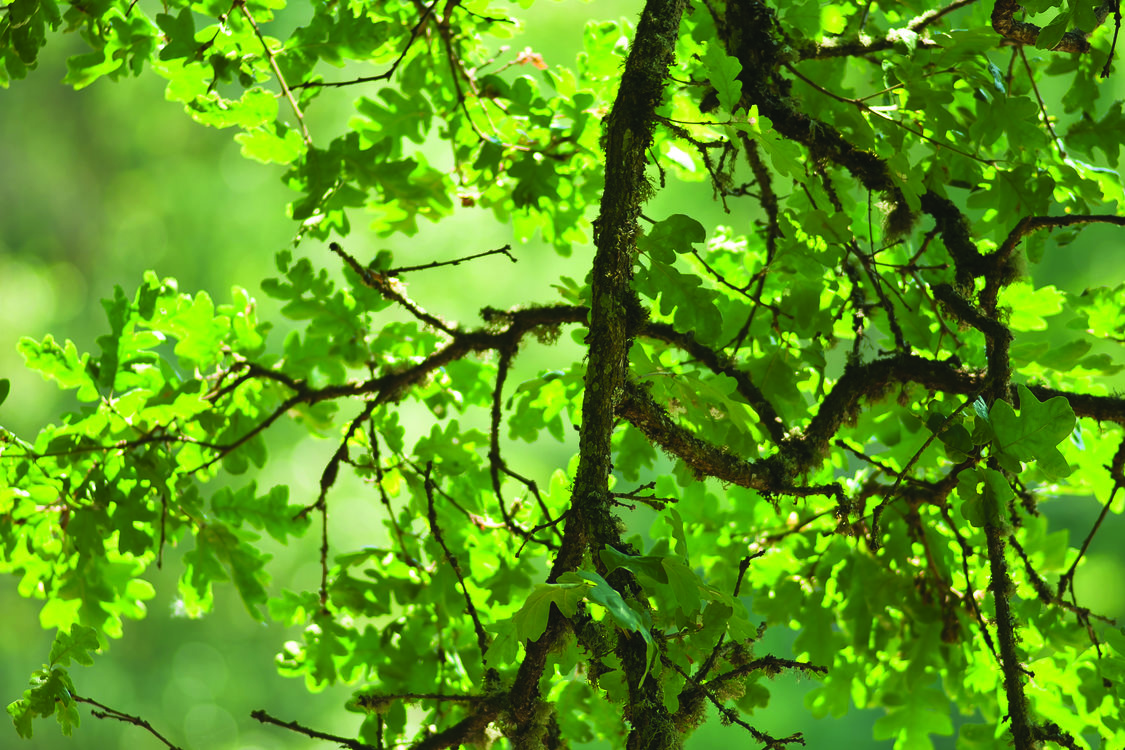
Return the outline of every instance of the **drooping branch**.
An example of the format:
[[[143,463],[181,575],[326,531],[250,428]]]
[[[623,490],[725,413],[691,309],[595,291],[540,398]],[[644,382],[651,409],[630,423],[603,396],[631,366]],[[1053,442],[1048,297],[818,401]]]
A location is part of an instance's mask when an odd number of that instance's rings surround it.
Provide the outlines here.
[[[435,8],[442,0],[432,0],[430,4],[425,7],[418,20],[412,28],[407,42],[398,56],[387,70],[382,73],[371,76],[362,76],[354,79],[343,81],[308,81],[296,84],[291,88],[295,90],[308,87],[342,87],[390,79],[394,74],[419,36],[422,28],[431,15]]]
[[[627,420],[668,453],[682,460],[701,476],[710,476],[732,484],[769,493],[784,493],[802,489],[793,485],[793,478],[819,469],[839,429],[858,415],[864,404],[878,402],[893,387],[915,382],[932,391],[967,396],[978,394],[990,382],[988,373],[963,369],[950,363],[912,355],[898,355],[863,363],[850,364],[821,402],[816,415],[802,432],[788,437],[780,443],[780,452],[760,462],[750,462],[696,436],[676,423],[675,419],[642,387],[633,383],[627,384],[624,397],[618,408],[618,415]],[[1076,415],[1125,425],[1125,399],[1067,392],[1031,384],[1028,389],[1041,401],[1060,396],[1067,399]],[[1006,383],[1004,393],[1007,399],[1016,400],[1016,386]]]
[[[322,472],[319,484],[319,491],[317,499],[314,503],[305,507],[297,514],[297,518],[304,518],[314,509],[319,510],[321,514],[321,537],[320,560],[321,576],[319,594],[321,612],[327,612],[328,598],[328,577],[329,571],[328,554],[329,550],[328,531],[328,517],[327,496],[329,489],[333,486],[338,475],[339,464],[348,459],[348,442],[352,437],[370,418],[378,402],[372,400],[367,402],[360,414],[350,423],[339,445]]]
[[[217,454],[188,473],[202,470],[212,465],[265,430],[291,409],[301,404],[310,405],[346,397],[373,396],[377,405],[396,401],[410,388],[422,382],[439,368],[473,353],[502,349],[514,338],[518,341],[536,329],[551,328],[568,323],[576,323],[585,321],[585,307],[561,306],[532,308],[505,313],[501,316],[508,324],[507,330],[496,332],[490,330],[458,331],[452,332],[453,340],[417,364],[400,371],[393,371],[369,380],[312,388],[304,381],[291,381],[290,385],[296,392],[286,399],[260,422],[230,444],[212,446]]]

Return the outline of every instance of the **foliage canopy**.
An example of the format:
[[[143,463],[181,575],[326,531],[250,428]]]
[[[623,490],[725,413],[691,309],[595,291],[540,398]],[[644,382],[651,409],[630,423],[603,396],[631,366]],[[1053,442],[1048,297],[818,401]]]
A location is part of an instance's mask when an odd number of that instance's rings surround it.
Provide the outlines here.
[[[202,617],[219,582],[234,584],[250,616],[303,626],[303,640],[281,650],[279,669],[311,685],[354,684],[355,737],[334,737],[260,713],[255,717],[351,747],[450,748],[504,737],[514,748],[561,747],[598,738],[626,748],[677,748],[711,706],[770,748],[803,741],[754,722],[775,674],[792,670],[817,679],[807,710],[840,717],[853,705],[885,709],[874,731],[900,748],[925,748],[957,726],[959,748],[1122,747],[1125,632],[1074,596],[1074,577],[1087,543],[1051,526],[1038,507],[1062,495],[1094,495],[1113,514],[1125,509],[1125,401],[1112,393],[1125,327],[1125,284],[1113,282],[1077,295],[1032,281],[1029,271],[1049,253],[1090,253],[1079,232],[1094,222],[1120,227],[1122,103],[1106,94],[1120,15],[1113,1],[827,3],[804,0],[647,0],[638,22],[588,21],[574,66],[506,46],[523,11],[499,0],[334,0],[288,7],[280,0],[165,2],[10,0],[0,12],[0,83],[27,75],[53,30],[77,31],[90,48],[67,62],[71,86],[155,72],[196,122],[236,131],[245,157],[287,165],[296,237],[260,287],[296,325],[280,341],[243,288],[221,303],[150,272],[132,294],[120,287],[103,303],[109,327],[90,354],[50,337],[20,343],[25,362],[83,404],[34,436],[0,433],[0,569],[20,575],[20,593],[44,600],[41,621],[58,632],[47,663],[8,710],[23,737],[46,715],[71,732],[88,688],[75,688],[70,664],[90,664],[154,593],[145,575],[171,545],[186,547],[178,591],[184,613]],[[441,299],[413,300],[407,281],[445,260],[383,252],[368,263],[347,249],[361,231],[387,238],[468,210],[511,226],[518,248],[468,248],[460,263],[529,263],[551,249],[582,267],[513,309],[482,309],[479,320],[445,320]],[[314,498],[247,478],[270,461],[266,435],[282,419],[335,443]],[[271,593],[262,533],[283,544],[307,532],[320,537],[319,587]],[[346,522],[385,526],[387,543],[346,550],[334,542],[329,523],[344,472],[368,487],[371,517]],[[714,201],[727,215],[721,224],[682,211],[650,216],[645,205],[662,191]],[[338,133],[317,131],[306,116],[326,100],[349,97],[356,114]],[[577,437],[573,460],[540,477],[523,468],[532,451]],[[796,631],[792,655],[755,649],[767,627]],[[551,366],[520,384],[508,376],[529,350]],[[406,702],[424,707],[421,723],[407,722]]]

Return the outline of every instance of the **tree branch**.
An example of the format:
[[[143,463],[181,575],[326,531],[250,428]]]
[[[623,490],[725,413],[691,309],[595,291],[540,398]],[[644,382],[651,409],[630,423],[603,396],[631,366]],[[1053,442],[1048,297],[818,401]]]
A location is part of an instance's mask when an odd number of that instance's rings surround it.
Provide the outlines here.
[[[401,283],[391,278],[390,274],[385,274],[373,271],[361,265],[353,256],[349,254],[336,242],[331,242],[329,246],[330,250],[342,258],[366,286],[377,291],[386,298],[399,304],[422,322],[449,335],[454,335],[455,331],[448,323],[427,312],[407,297],[404,292],[404,287]]]
[[[287,83],[268,44],[252,14],[245,4],[245,0],[235,0],[235,5],[237,5],[251,26],[261,45],[269,63],[278,81],[283,94],[289,103],[297,119],[306,146],[311,146],[312,142],[311,136],[306,125],[302,111]]]
[[[655,122],[655,110],[663,98],[665,80],[674,57],[678,31],[687,0],[647,0],[625,63],[616,99],[607,118],[603,135],[605,181],[599,216],[594,225],[596,250],[591,274],[592,300],[578,467],[561,547],[552,567],[549,582],[580,565],[584,555],[618,542],[620,535],[610,513],[611,494],[608,485],[613,453],[611,439],[616,420],[615,409],[625,387],[629,349],[641,311],[631,280],[641,208],[652,192],[645,173]],[[648,669],[644,643],[639,638],[626,650],[640,658],[623,658],[630,698],[625,717],[633,724],[628,745],[652,748],[670,747],[675,735],[655,677],[644,680],[640,669]],[[512,715],[521,738],[531,729],[545,655],[563,631],[557,610],[552,610],[545,635],[529,645],[512,692]],[[518,747],[537,740],[529,738],[515,742]]]
[[[251,712],[250,716],[261,723],[275,725],[312,738],[336,743],[351,750],[377,750],[372,746],[352,739],[326,733],[306,727],[295,721],[288,722],[275,718],[263,710],[258,709]]]
[[[417,39],[420,31],[434,9],[443,0],[433,0],[425,9],[412,29],[407,43],[388,69],[380,74],[372,76],[365,76],[346,81],[327,82],[323,81],[309,81],[296,84],[291,88],[298,89],[309,87],[342,87],[390,79],[394,74]]]
[[[977,0],[957,0],[944,7],[927,11],[911,20],[903,29],[893,29],[882,39],[867,43],[857,40],[844,40],[828,38],[819,44],[811,42],[799,48],[797,53],[798,59],[821,59],[845,56],[861,57],[873,53],[893,48],[904,36],[903,31],[917,33],[935,24],[946,15],[963,7],[973,4]]]
[[[150,733],[171,750],[182,750],[179,746],[175,745],[154,728],[149,722],[138,716],[127,714],[112,708],[93,699],[86,698],[71,692],[71,696],[76,702],[92,705],[101,710],[90,710],[96,718],[111,719],[137,726]]]
[[[1016,44],[1034,46],[1038,41],[1042,28],[1034,24],[1015,20],[1013,15],[1022,8],[1016,0],[996,0],[991,18],[993,29],[1007,40]],[[1085,53],[1091,48],[1087,38],[1094,29],[1087,30],[1075,29],[1064,34],[1060,40],[1051,50],[1056,52]],[[1116,7],[1114,0],[1106,0],[1095,10],[1096,26],[1100,26]]]
[[[443,552],[455,575],[464,595],[467,611],[472,620],[483,665],[490,640],[481,622],[471,596],[467,589],[459,562],[446,544],[439,525],[434,500],[434,484],[432,479],[433,461],[426,464],[424,479],[424,488],[427,499],[427,517],[430,530]]]

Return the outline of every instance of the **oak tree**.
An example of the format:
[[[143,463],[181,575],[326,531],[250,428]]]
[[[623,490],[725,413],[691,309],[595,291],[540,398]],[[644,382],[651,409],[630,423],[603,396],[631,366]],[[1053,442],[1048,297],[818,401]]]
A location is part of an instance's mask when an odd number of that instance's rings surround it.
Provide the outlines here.
[[[68,85],[156,74],[197,123],[233,130],[246,158],[287,166],[291,213],[295,236],[259,285],[291,323],[279,337],[248,291],[188,294],[153,272],[116,288],[103,303],[108,324],[92,353],[49,336],[19,344],[27,365],[73,393],[80,405],[34,435],[0,434],[0,569],[21,576],[20,591],[43,601],[41,621],[58,632],[45,664],[7,711],[27,738],[37,717],[53,716],[69,734],[84,702],[175,747],[158,726],[98,699],[96,670],[80,675],[154,593],[147,577],[170,548],[186,549],[177,595],[187,615],[205,615],[218,585],[233,585],[251,616],[303,627],[302,641],[281,648],[279,670],[317,685],[351,684],[355,734],[346,738],[260,710],[255,719],[352,748],[445,748],[501,741],[514,748],[559,748],[599,738],[618,748],[678,748],[711,709],[766,748],[803,744],[800,728],[764,726],[754,712],[770,701],[770,677],[792,671],[817,682],[805,702],[810,715],[842,715],[854,706],[882,709],[874,733],[901,748],[927,748],[957,725],[957,748],[1122,747],[1125,632],[1075,596],[1074,579],[1104,516],[1125,509],[1125,400],[1113,393],[1125,327],[1123,280],[1074,294],[1035,277],[1045,256],[1100,253],[1082,232],[1093,223],[1121,227],[1123,103],[1112,95],[1119,3],[1091,0],[832,2],[797,0],[646,0],[637,21],[582,20],[584,52],[569,62],[520,45],[520,19],[533,0],[320,0],[288,6],[281,0],[9,0],[0,10],[0,83],[27,76],[56,30],[78,33],[89,48],[68,60]],[[572,258],[573,271],[500,310],[479,290],[480,316],[450,320],[441,297],[414,298],[409,281],[456,263],[533,268],[544,252]],[[413,236],[420,222],[468,214],[512,228],[512,244],[439,259],[410,244],[361,258],[359,237]],[[271,459],[269,434],[285,421],[334,445],[312,497],[254,480]],[[309,591],[271,590],[263,533],[282,544],[307,533],[318,540],[319,583]],[[1071,495],[1094,496],[1104,509],[1093,527],[1072,541],[1040,508]],[[573,458],[543,472],[526,468],[544,445],[573,446]],[[344,477],[367,494],[362,514],[336,515]],[[350,549],[332,533],[341,523],[372,528],[372,543]],[[316,127],[313,113],[342,103],[355,109],[351,121]],[[767,629],[794,630],[791,654],[760,648]],[[529,357],[538,371],[519,383],[511,373]]]

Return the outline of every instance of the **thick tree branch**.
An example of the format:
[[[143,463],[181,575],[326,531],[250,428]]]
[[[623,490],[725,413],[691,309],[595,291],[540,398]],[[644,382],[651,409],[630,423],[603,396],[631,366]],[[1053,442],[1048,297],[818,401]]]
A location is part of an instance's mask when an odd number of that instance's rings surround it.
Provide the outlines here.
[[[699,475],[715,477],[722,481],[763,492],[777,492],[785,482],[784,478],[764,462],[754,463],[745,460],[692,434],[678,425],[670,414],[656,402],[645,388],[634,383],[626,383],[624,396],[617,408],[618,415],[627,420],[669,454],[681,459]]]
[[[1005,556],[1005,533],[994,521],[985,524],[985,532],[991,575],[990,590],[993,595],[996,611],[996,623],[1003,678],[1004,689],[1008,699],[1008,717],[1016,750],[1033,750],[1032,723],[1023,684],[1024,670],[1018,651],[1016,628],[1009,599],[1014,593],[1014,585],[1011,579]]]
[[[649,0],[644,8],[624,68],[617,95],[604,127],[605,181],[599,216],[595,223],[595,255],[592,268],[590,328],[577,471],[561,549],[551,569],[550,582],[581,564],[583,557],[619,540],[619,532],[610,512],[612,496],[608,485],[613,456],[611,441],[616,419],[615,408],[625,387],[629,347],[642,311],[631,282],[641,208],[652,192],[645,173],[655,122],[655,111],[663,99],[665,82],[674,55],[679,27],[687,0]],[[644,642],[639,637],[623,651],[619,648],[631,696],[625,715],[632,725],[628,747],[658,750],[676,745],[676,736],[661,696],[659,679],[642,677],[647,661]],[[513,718],[521,734],[533,720],[531,700],[537,697],[542,658],[562,631],[559,612],[553,609],[546,633],[535,644],[528,644],[527,655],[513,689]],[[536,669],[523,669],[532,662]]]

